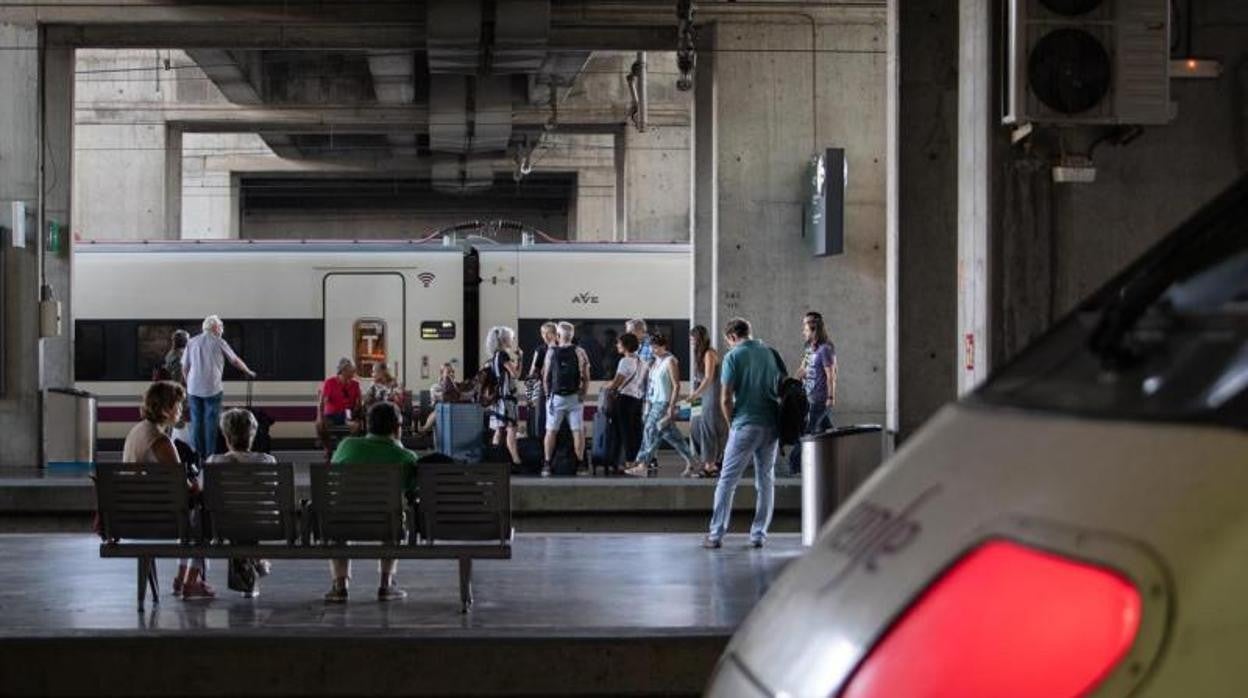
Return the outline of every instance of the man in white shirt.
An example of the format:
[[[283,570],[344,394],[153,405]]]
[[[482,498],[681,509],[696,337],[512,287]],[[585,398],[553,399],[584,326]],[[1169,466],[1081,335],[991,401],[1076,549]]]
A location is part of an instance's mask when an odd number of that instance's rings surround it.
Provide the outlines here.
[[[256,374],[235,353],[222,336],[224,324],[218,316],[210,315],[203,320],[201,333],[190,340],[182,357],[182,364],[187,386],[191,414],[193,445],[203,463],[215,452],[223,394],[222,378],[225,359],[249,377],[254,378]]]

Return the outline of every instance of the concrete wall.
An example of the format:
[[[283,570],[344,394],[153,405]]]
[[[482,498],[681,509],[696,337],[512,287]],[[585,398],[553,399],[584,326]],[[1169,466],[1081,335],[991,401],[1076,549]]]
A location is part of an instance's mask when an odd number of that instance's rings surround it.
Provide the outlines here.
[[[718,145],[718,316],[720,323],[737,314],[752,320],[758,336],[778,347],[795,368],[800,355],[802,313],[813,308],[824,313],[840,359],[837,423],[883,422],[885,406],[885,150],[886,52],[884,7],[827,10],[814,17],[814,55],[801,50],[812,48],[812,23],[799,16],[747,14],[717,23],[715,60]],[[815,152],[830,145],[846,148],[849,176],[846,209],[846,252],[839,257],[812,258],[801,239],[806,165]]]
[[[135,110],[179,103],[186,97],[178,82],[192,85],[192,94],[203,98],[208,85],[193,79],[196,71],[182,52],[139,50],[81,50],[77,52],[74,171],[74,214],[81,224],[78,234],[84,239],[174,239],[180,233],[169,219],[177,220],[177,198],[171,202],[166,190],[168,147],[177,147],[177,135],[169,132],[165,123],[129,114]]]
[[[1126,146],[1103,145],[1096,150],[1097,182],[1087,185],[1057,185],[1053,213],[1056,232],[1055,310],[1065,313],[1187,217],[1200,205],[1248,170],[1248,4],[1238,0],[1209,0],[1194,4],[1193,45],[1199,55],[1219,58],[1225,73],[1217,80],[1172,80],[1171,93],[1178,110],[1177,118],[1168,126],[1148,128],[1140,138]]]
[[[994,359],[998,366],[1112,277],[1248,169],[1248,6],[1236,0],[1214,0],[1193,4],[1192,54],[1220,60],[1225,72],[1215,80],[1171,80],[1171,97],[1178,114],[1169,125],[1146,127],[1137,139],[1119,147],[1109,140],[1095,148],[1096,182],[1088,184],[1053,184],[1049,168],[1060,148],[1075,152],[1084,151],[1103,133],[1093,129],[1039,130],[1023,146],[1010,148],[1004,128],[997,135],[996,229],[993,242],[998,302],[994,312]],[[1173,30],[1179,38],[1186,34],[1186,18]]]
[[[254,134],[178,133],[152,117],[164,106],[221,103],[229,101],[183,51],[85,50],[78,52],[77,148],[74,161],[75,211],[82,239],[232,238],[240,235],[236,176],[252,172],[358,172],[360,164],[279,158]],[[688,241],[689,156],[688,127],[662,127],[628,135],[626,194],[629,220],[637,221],[631,239],[653,241]],[[535,158],[539,172],[575,172],[580,186],[566,227],[581,240],[613,240],[623,233],[616,230],[614,148],[611,136],[567,134],[556,131]],[[633,53],[597,53],[560,108],[568,120],[582,110],[627,109],[628,97],[624,76],[633,59]],[[653,109],[688,113],[689,95],[675,90],[674,54],[652,53],[649,95]],[[384,235],[398,234],[399,229],[429,227],[406,218],[379,215],[374,226]],[[344,233],[340,226],[313,231],[301,224],[301,235],[335,237]],[[419,163],[368,163],[369,169],[422,167]],[[271,226],[260,229],[262,235],[296,234],[294,230]],[[511,166],[500,158],[500,170]],[[179,168],[177,145],[182,146]]]
[[[6,229],[0,240],[0,282],[3,286],[0,327],[3,344],[3,385],[0,389],[0,467],[33,466],[42,463],[41,390],[69,386],[72,381],[72,354],[68,328],[64,326],[59,336],[40,337],[39,310],[42,284],[51,299],[62,301],[66,319],[71,312],[69,235],[74,231],[69,202],[72,183],[68,170],[72,151],[73,62],[70,50],[40,51],[33,10],[0,9],[0,55],[0,148],[0,226]],[[11,202],[24,202],[29,210],[26,247],[12,249]],[[45,231],[52,220],[62,225],[64,233],[58,252],[47,248]],[[62,425],[49,425],[52,434],[69,434]]]

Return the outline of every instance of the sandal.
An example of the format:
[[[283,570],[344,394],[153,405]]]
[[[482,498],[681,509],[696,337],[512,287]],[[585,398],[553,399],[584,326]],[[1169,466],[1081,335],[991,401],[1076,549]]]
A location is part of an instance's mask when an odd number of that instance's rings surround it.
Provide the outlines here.
[[[632,477],[646,478],[650,476],[648,467],[644,464],[640,464],[627,468],[623,472],[624,475]]]
[[[704,466],[701,470],[698,471],[692,476],[701,479],[711,479],[719,477],[720,473],[719,468],[709,468]]]

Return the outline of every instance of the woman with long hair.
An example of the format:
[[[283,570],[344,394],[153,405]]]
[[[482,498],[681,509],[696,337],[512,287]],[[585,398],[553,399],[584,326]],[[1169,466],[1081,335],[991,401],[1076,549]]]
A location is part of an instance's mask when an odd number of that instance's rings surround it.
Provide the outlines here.
[[[681,477],[692,477],[697,474],[693,466],[693,455],[683,434],[676,428],[675,423],[680,390],[678,361],[669,348],[669,340],[662,334],[656,333],[651,336],[651,345],[654,351],[655,362],[648,379],[642,445],[632,466],[625,470],[625,474],[636,477],[647,477],[651,474],[648,465],[656,454],[661,441],[667,441],[685,462],[685,468]]]
[[[719,370],[720,364],[719,354],[711,344],[709,331],[703,325],[696,325],[690,332],[691,353],[693,358],[693,391],[687,400],[696,408],[700,403],[700,412],[691,418],[690,433],[694,451],[700,464],[699,477],[714,477],[718,472],[729,427],[722,411]]]
[[[186,393],[180,384],[170,381],[158,381],[151,384],[145,392],[141,411],[142,419],[130,430],[124,442],[122,460],[126,463],[148,463],[177,464],[181,462],[169,432],[181,417],[182,406]],[[206,582],[208,564],[206,558],[180,559],[177,573],[173,582],[173,594],[186,600],[197,599],[212,599],[216,593]],[[198,475],[188,472],[188,487],[192,494],[199,491]],[[197,515],[193,509],[192,519]]]
[[[498,446],[505,442],[513,466],[518,468],[521,464],[517,441],[518,435],[518,405],[516,391],[516,382],[519,372],[519,358],[516,354],[515,347],[516,338],[515,333],[511,328],[503,326],[494,326],[487,335],[485,344],[486,352],[491,356],[489,367],[494,378],[497,394],[497,399],[490,410],[490,427],[494,430],[493,445]]]
[[[835,348],[829,336],[824,318],[819,312],[809,311],[803,318],[803,332],[804,354],[797,378],[803,381],[809,406],[806,424],[803,433],[808,434],[820,433],[833,427],[831,413],[836,400],[837,364]],[[792,475],[801,476],[800,448],[796,447],[789,452],[789,468]]]

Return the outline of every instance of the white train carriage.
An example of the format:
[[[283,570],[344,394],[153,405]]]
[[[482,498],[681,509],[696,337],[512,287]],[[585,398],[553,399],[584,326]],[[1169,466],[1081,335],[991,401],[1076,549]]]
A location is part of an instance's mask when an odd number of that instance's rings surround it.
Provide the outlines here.
[[[442,362],[479,365],[483,332],[496,323],[518,328],[527,355],[536,345],[538,327],[546,320],[568,319],[578,324],[582,343],[594,360],[594,379],[602,380],[612,369],[614,353],[605,347],[627,318],[640,316],[677,338],[674,348],[686,354],[690,289],[689,248],[684,245],[554,245],[473,247],[412,242],[296,243],[220,242],[221,243],[90,243],[77,246],[74,264],[76,385],[99,396],[101,447],[113,448],[138,416],[138,401],[176,328],[196,333],[204,316],[218,313],[225,321],[225,337],[260,377],[253,385],[255,401],[277,419],[271,435],[280,447],[311,444],[317,387],[343,355],[357,360],[365,383],[373,365],[386,361],[405,385],[418,391],[435,382]],[[226,366],[226,405],[241,404],[247,392],[241,374]]]

